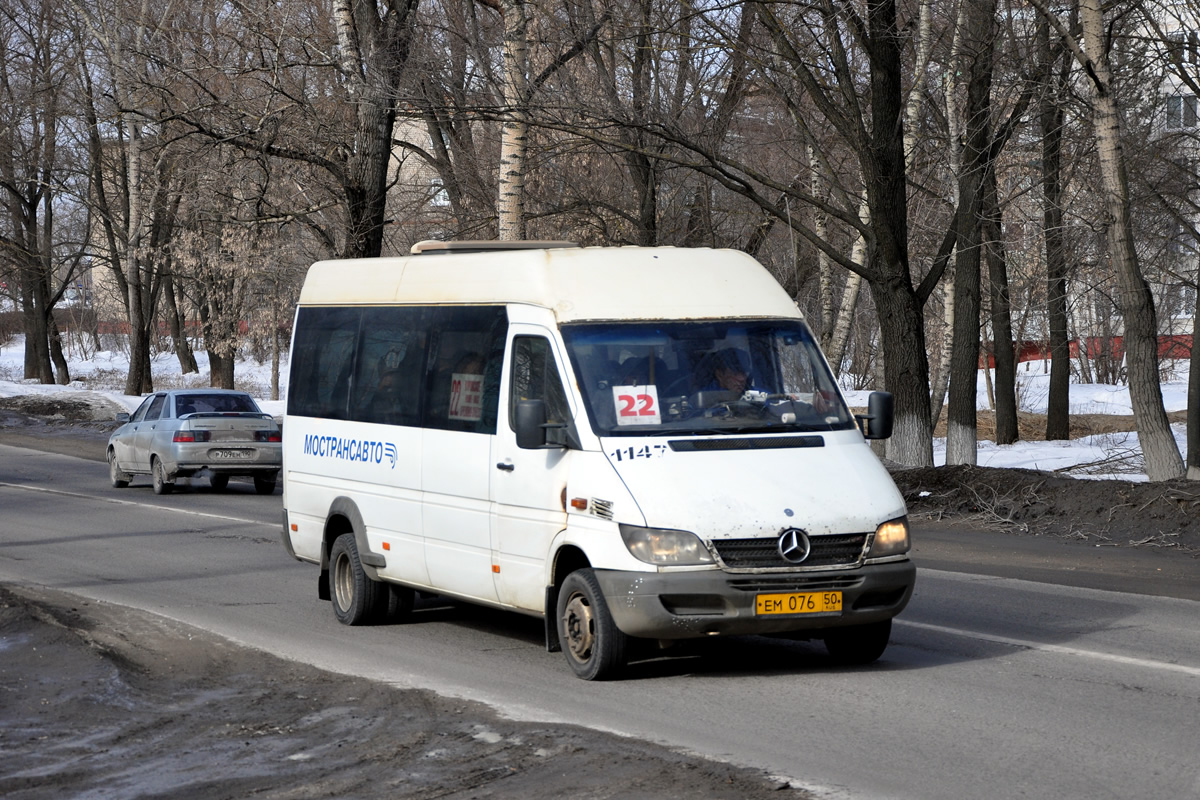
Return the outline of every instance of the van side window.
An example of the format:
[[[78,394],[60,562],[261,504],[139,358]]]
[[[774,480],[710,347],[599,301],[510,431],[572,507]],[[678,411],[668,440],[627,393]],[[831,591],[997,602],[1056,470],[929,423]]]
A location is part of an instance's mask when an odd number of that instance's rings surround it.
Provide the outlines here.
[[[423,379],[427,333],[425,309],[410,307],[364,309],[354,385],[351,398],[352,418],[358,421],[415,426],[421,423],[421,390]]]
[[[540,398],[546,402],[547,422],[568,422],[571,414],[549,340],[542,337],[522,336],[514,338],[513,346],[511,390],[509,403],[510,427],[515,430],[515,412],[517,401]]]
[[[507,315],[503,307],[445,307],[430,309],[428,326],[430,331],[428,386],[424,422],[426,428],[493,434],[496,430],[499,389],[507,330]]]
[[[288,414],[293,415],[347,420],[351,372],[354,362],[361,310],[348,308],[301,308],[297,316],[295,340],[292,355],[292,366],[289,383]]]

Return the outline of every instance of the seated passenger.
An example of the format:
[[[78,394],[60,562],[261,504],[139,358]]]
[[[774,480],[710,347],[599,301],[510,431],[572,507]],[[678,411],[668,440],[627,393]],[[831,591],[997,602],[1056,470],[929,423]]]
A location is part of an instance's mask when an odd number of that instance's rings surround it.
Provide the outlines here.
[[[400,374],[399,370],[391,370],[383,373],[373,394],[370,404],[370,417],[372,421],[381,422],[393,422],[398,420],[402,406]]]

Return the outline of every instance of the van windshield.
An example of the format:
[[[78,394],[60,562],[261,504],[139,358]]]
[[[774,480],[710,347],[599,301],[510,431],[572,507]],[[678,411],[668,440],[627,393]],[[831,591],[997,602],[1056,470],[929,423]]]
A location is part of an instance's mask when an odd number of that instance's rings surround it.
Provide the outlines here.
[[[798,320],[572,323],[561,328],[594,431],[601,436],[624,435],[637,436],[792,431],[826,431],[853,428],[854,422],[806,325]]]

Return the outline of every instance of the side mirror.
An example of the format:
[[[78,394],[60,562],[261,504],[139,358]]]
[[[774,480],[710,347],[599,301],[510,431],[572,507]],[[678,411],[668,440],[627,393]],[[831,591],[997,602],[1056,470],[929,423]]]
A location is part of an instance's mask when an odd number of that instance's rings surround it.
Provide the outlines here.
[[[566,423],[548,423],[545,400],[520,400],[516,406],[516,438],[518,447],[522,449],[558,449],[572,446],[574,438],[570,425]]]
[[[120,423],[128,423],[130,420],[130,414],[127,412],[120,412],[115,415],[115,420]]]
[[[855,416],[865,439],[888,439],[892,433],[894,417],[894,402],[892,394],[887,392],[872,392],[869,397],[868,404],[868,414]]]
[[[546,431],[544,427],[547,419],[545,400],[523,400],[518,402],[516,408],[516,438],[518,447],[522,449],[541,449],[546,443]]]

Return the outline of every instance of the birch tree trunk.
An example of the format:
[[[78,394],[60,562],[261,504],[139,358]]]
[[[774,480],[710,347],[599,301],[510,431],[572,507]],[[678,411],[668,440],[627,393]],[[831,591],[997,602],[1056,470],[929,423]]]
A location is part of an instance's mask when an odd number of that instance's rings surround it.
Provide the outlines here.
[[[904,146],[907,170],[912,170],[912,159],[918,136],[923,94],[927,81],[927,69],[931,54],[932,32],[932,0],[921,0],[918,15],[915,64],[916,68],[914,83],[909,92],[905,112]],[[948,77],[948,84],[954,82]]]
[[[517,241],[526,239],[526,226],[524,206],[524,192],[529,124],[528,95],[528,68],[527,13],[525,0],[501,0],[500,6],[504,24],[504,78],[503,95],[504,115],[502,124],[497,207],[499,239],[505,241]]]
[[[850,331],[855,315],[862,278],[859,273],[851,272],[847,277],[837,315],[826,351],[827,357],[836,374],[840,375]],[[851,251],[851,260],[860,265],[865,265],[866,253],[866,241],[860,234],[856,239]],[[859,212],[860,219],[867,225],[870,221],[870,211],[864,196],[860,202]]]
[[[960,102],[958,97],[961,54],[962,31],[966,20],[967,0],[963,0],[958,6],[950,49],[950,68],[944,78],[944,87],[950,175],[957,176],[961,174],[963,155],[960,121]],[[942,281],[943,300],[942,335],[931,381],[931,393],[930,408],[932,426],[936,428],[944,406],[950,378],[951,360],[954,342],[954,327],[956,274],[952,260]],[[957,209],[960,202],[958,183],[954,180],[952,192],[952,207]]]
[[[840,357],[835,360],[829,350],[833,336],[834,305],[833,300],[833,278],[831,261],[827,253],[818,250],[818,272],[820,315],[820,343],[836,372],[840,373]],[[826,185],[813,144],[809,142],[806,147],[811,174],[810,187],[813,197],[824,197],[826,193]],[[828,238],[828,215],[817,207],[814,211],[814,230],[817,236],[823,239]]]
[[[1107,235],[1110,259],[1118,279],[1118,297],[1124,324],[1124,340],[1130,396],[1148,477],[1152,482],[1182,477],[1184,466],[1164,409],[1157,367],[1157,323],[1152,293],[1141,272],[1133,237],[1129,204],[1128,180],[1124,158],[1119,115],[1105,43],[1106,29],[1100,0],[1080,0],[1080,20],[1087,62],[1084,66],[1090,77],[1094,92],[1093,119],[1108,224]]]
[[[931,382],[931,416],[932,424],[936,428],[944,405],[948,387],[951,367],[950,362],[953,351],[953,324],[956,298],[954,289],[955,277],[954,266],[950,265],[944,278],[943,301],[943,314],[944,340]]]

